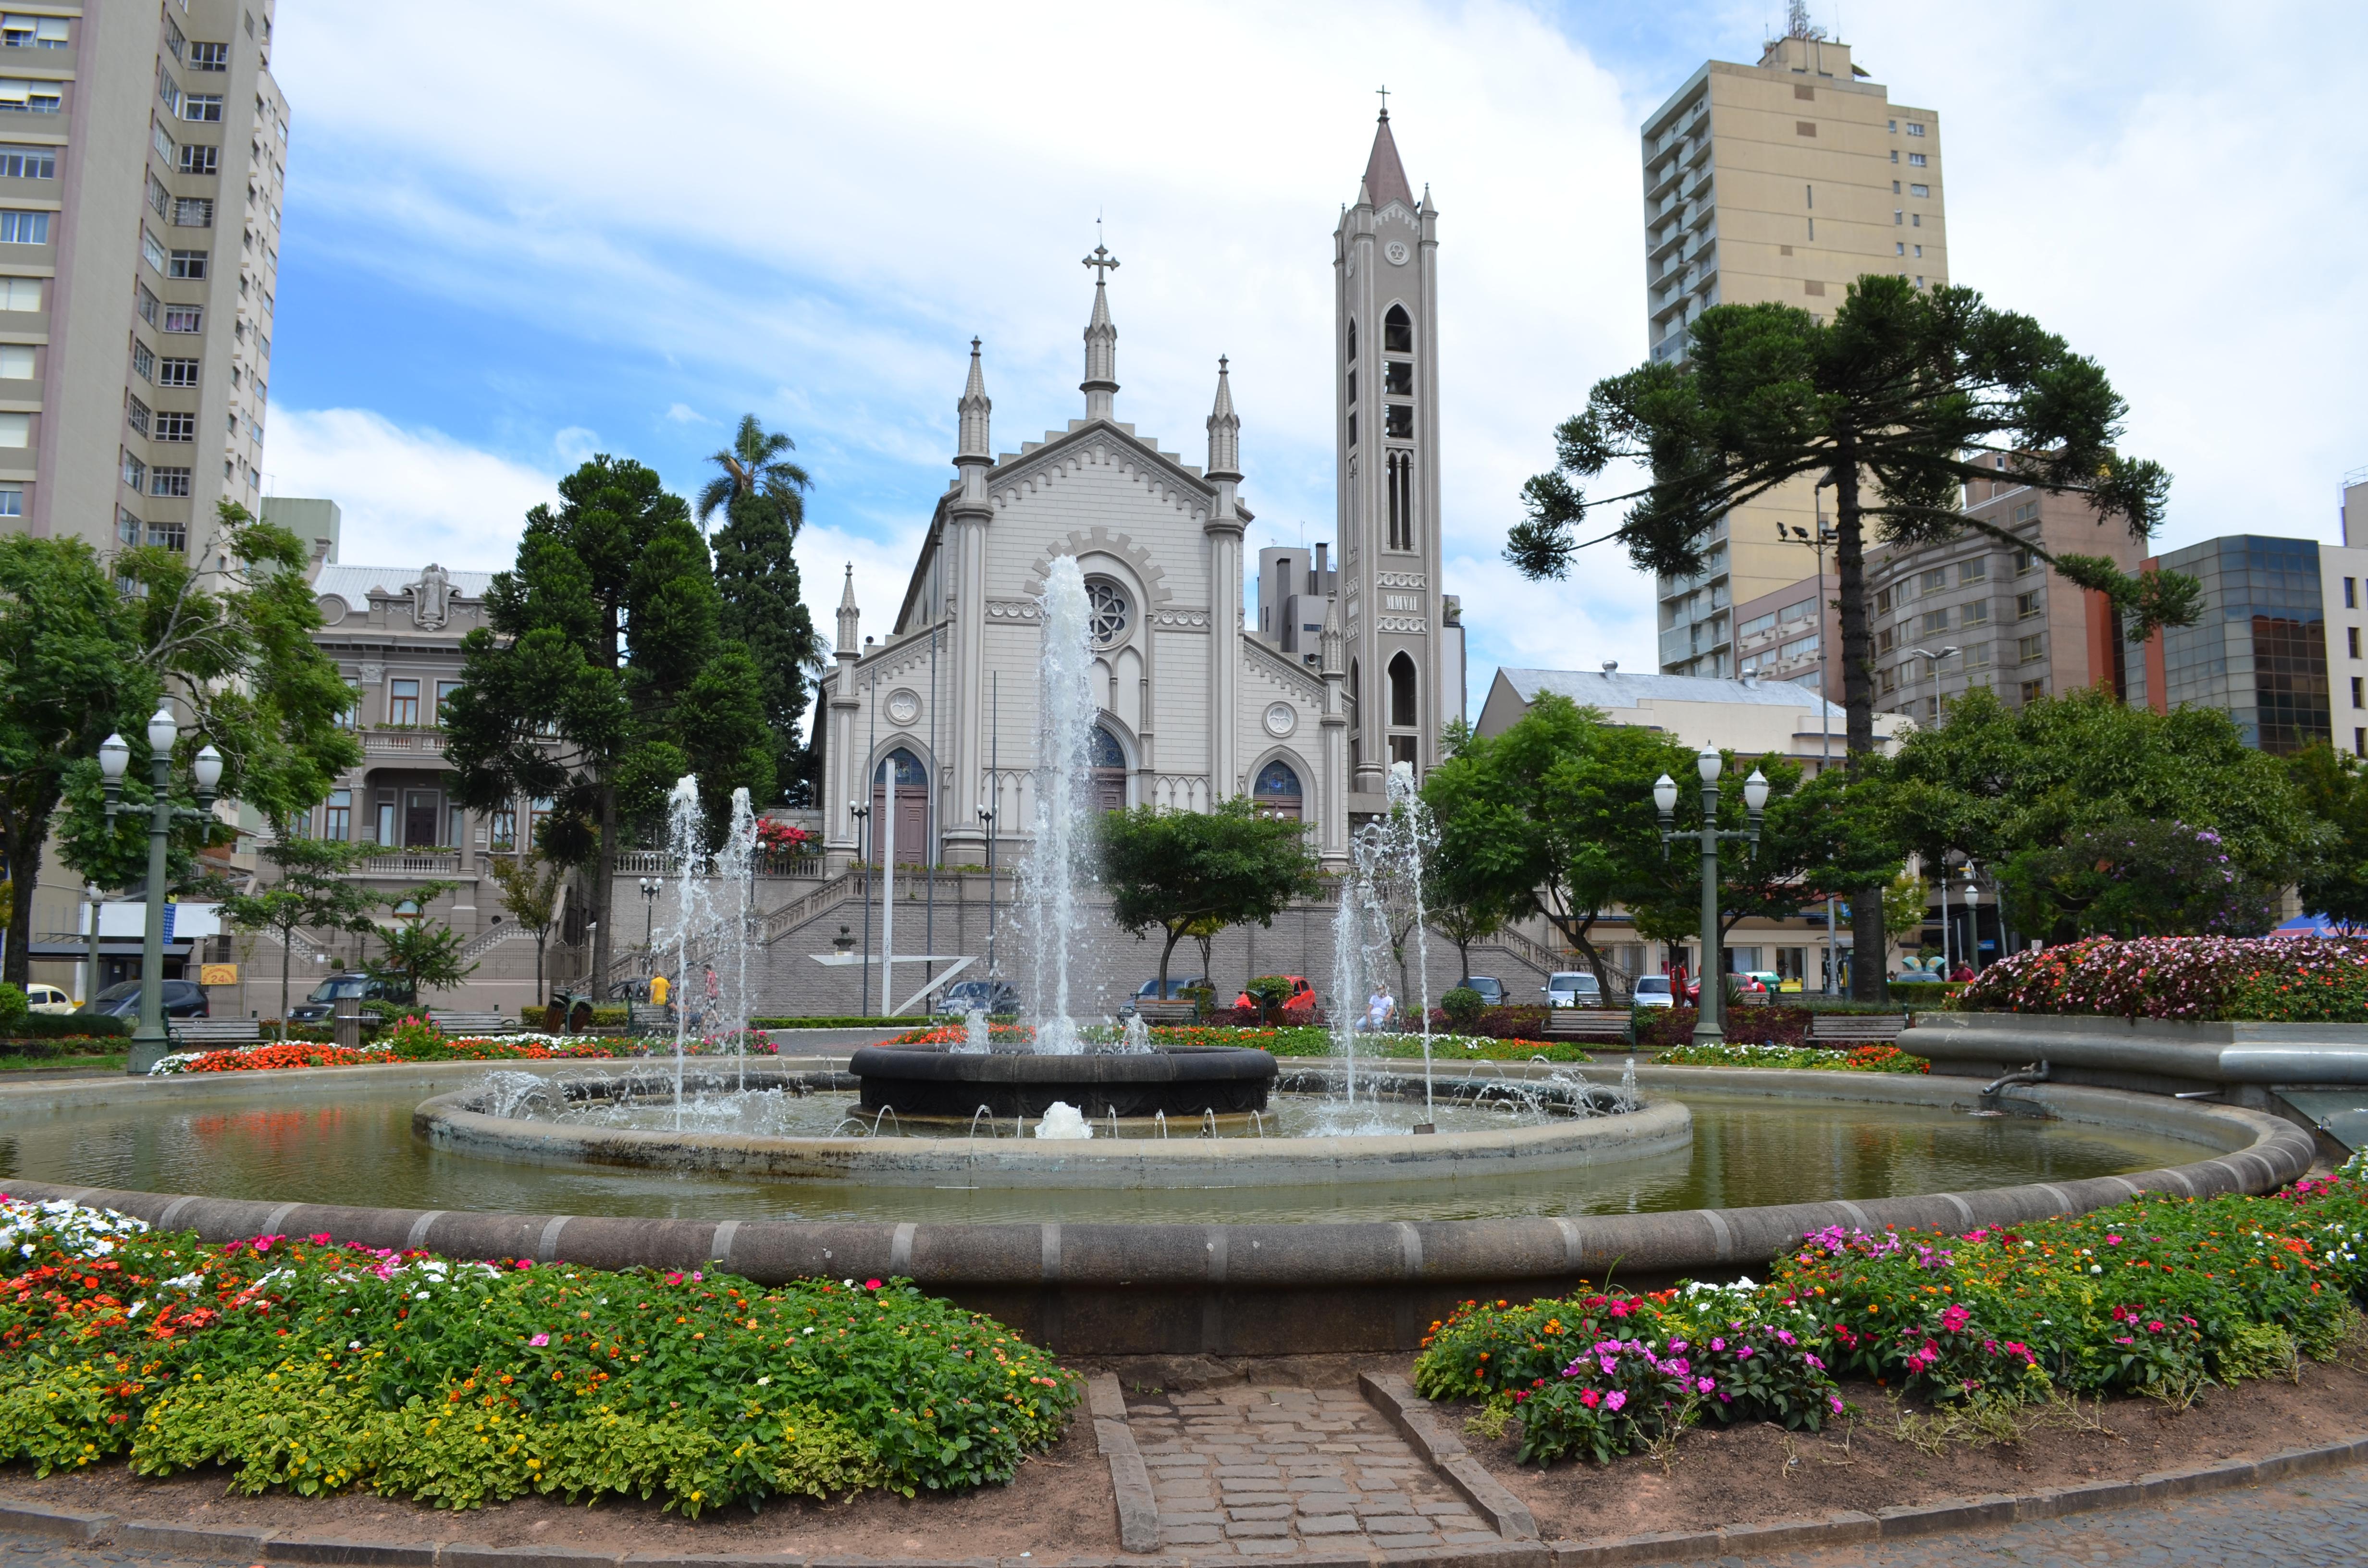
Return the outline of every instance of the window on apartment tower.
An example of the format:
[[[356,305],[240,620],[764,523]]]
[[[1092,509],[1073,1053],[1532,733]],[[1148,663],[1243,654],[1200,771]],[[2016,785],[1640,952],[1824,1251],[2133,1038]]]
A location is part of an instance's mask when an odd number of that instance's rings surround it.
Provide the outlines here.
[[[42,244],[49,243],[51,212],[42,211],[0,210],[0,244]]]
[[[0,177],[55,178],[55,147],[0,144]]]
[[[157,363],[156,384],[168,387],[194,387],[199,385],[199,359],[192,358],[161,358]]]
[[[191,143],[179,148],[178,167],[181,173],[195,175],[216,175],[219,169],[219,146]]]
[[[174,202],[172,222],[175,226],[204,228],[213,226],[214,202],[209,199],[181,198]]]
[[[1918,167],[1929,166],[1927,155],[1921,153],[1913,153],[1909,154],[1908,162],[1910,165]],[[1896,153],[1893,161],[1896,161]]]
[[[324,827],[322,835],[325,840],[347,842],[351,836],[352,792],[348,788],[331,790],[324,809]]]
[[[2045,642],[2044,632],[2021,637],[2018,642],[2018,663],[2027,664],[2040,661],[2045,657]]]
[[[2045,607],[2044,590],[2032,590],[2017,596],[2017,619],[2027,619],[2036,618],[2044,614]]]
[[[191,71],[213,73],[226,72],[228,65],[229,44],[221,42],[194,42],[189,45],[187,63]]]
[[[136,431],[144,436],[150,432],[151,411],[145,403],[127,392],[126,396],[126,422]]]
[[[175,250],[170,253],[170,264],[166,275],[175,279],[199,280],[207,278],[209,252],[202,250]]]
[[[144,462],[127,449],[120,452],[121,483],[137,492],[143,489],[147,472]]]
[[[420,682],[415,678],[398,678],[389,681],[388,713],[387,722],[391,726],[416,726],[419,717]]]
[[[2357,608],[2356,595],[2357,579],[2346,577],[2342,579],[2343,586],[2343,602],[2346,608]]]
[[[197,415],[193,413],[167,411],[154,415],[154,439],[165,442],[194,442],[197,435]]]
[[[1907,133],[1909,137],[1916,138],[1924,137],[1927,133],[1927,127],[1924,123],[1910,121],[1907,127]]]
[[[150,471],[150,494],[154,496],[187,497],[192,494],[192,470],[185,466],[156,466]]]
[[[59,113],[62,107],[62,85],[54,81],[41,81],[0,77],[0,112]]]
[[[189,94],[183,98],[179,109],[179,118],[185,121],[212,123],[219,122],[222,119],[222,96],[218,94]]]
[[[174,305],[163,310],[162,331],[174,334],[197,334],[202,331],[203,309],[198,306]]]
[[[2355,710],[2368,707],[2368,691],[2363,691],[2363,686],[2368,686],[2362,676],[2352,676],[2350,682],[2351,687],[2351,705]]]
[[[2361,632],[2358,627],[2347,628],[2348,656],[2356,661],[2362,657]]]
[[[2021,704],[2028,705],[2043,699],[2046,695],[2046,680],[2043,677],[2021,683],[2020,692]]]
[[[134,372],[144,380],[154,381],[155,358],[154,352],[135,337],[131,344],[131,367]]]

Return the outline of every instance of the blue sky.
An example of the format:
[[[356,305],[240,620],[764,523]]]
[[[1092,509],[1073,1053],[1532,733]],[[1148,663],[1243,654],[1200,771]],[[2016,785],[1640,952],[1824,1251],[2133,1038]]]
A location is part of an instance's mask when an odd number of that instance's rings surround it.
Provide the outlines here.
[[[636,456],[687,492],[743,411],[792,435],[816,483],[800,556],[821,626],[851,561],[871,629],[891,609],[947,463],[969,337],[983,335],[1000,450],[1074,416],[1096,214],[1124,265],[1111,282],[1124,417],[1197,462],[1218,354],[1231,355],[1257,544],[1330,538],[1329,233],[1361,169],[1383,81],[1409,175],[1440,207],[1446,583],[1467,605],[1474,706],[1496,664],[1651,665],[1649,585],[1606,551],[1565,586],[1521,584],[1497,556],[1523,477],[1551,461],[1551,426],[1645,352],[1635,124],[1705,57],[1749,61],[1782,5],[1388,5],[905,7],[882,28],[869,7],[515,0],[499,7],[428,2],[399,7],[289,6],[273,63],[294,110],[267,469],[274,493],[331,495],[346,511],[346,562],[507,565],[524,508],[592,450]],[[2103,361],[2132,404],[2130,445],[2177,474],[2166,545],[2242,529],[2334,538],[2339,476],[2368,462],[2360,370],[2368,361],[2368,153],[2348,84],[2368,47],[2368,10],[2338,6],[2005,4],[1813,6],[1894,97],[1943,116],[1954,278],[2039,319]],[[435,61],[391,87],[386,61]]]

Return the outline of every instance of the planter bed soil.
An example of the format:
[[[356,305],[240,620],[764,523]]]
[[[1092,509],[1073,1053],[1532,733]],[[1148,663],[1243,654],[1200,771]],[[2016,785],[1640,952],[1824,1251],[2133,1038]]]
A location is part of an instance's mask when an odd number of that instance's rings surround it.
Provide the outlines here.
[[[286,1534],[391,1543],[446,1542],[613,1556],[627,1552],[759,1553],[786,1551],[857,1558],[1014,1558],[1025,1553],[1052,1563],[1068,1556],[1115,1557],[1121,1551],[1108,1463],[1098,1455],[1092,1422],[1080,1418],[1054,1448],[1024,1460],[1012,1483],[951,1494],[923,1491],[914,1499],[877,1490],[826,1503],[776,1498],[753,1514],[745,1506],[728,1506],[689,1521],[651,1503],[609,1500],[590,1508],[553,1496],[530,1496],[472,1510],[450,1511],[364,1492],[308,1498],[279,1492],[250,1497],[225,1493],[229,1471],[191,1472],[162,1481],[135,1476],[120,1461],[36,1480],[28,1465],[0,1466],[0,1502],[116,1516],[119,1519],[214,1530],[268,1529]]]
[[[2303,1362],[2300,1384],[2264,1381],[2213,1388],[2183,1413],[2140,1396],[2079,1403],[2082,1415],[2098,1415],[2113,1436],[2041,1419],[2036,1410],[2024,1409],[2025,1435],[2014,1444],[1952,1442],[1937,1457],[1893,1435],[1900,1410],[1930,1415],[1920,1403],[1896,1404],[1873,1383],[1845,1381],[1841,1390],[1860,1414],[1820,1433],[1785,1432],[1772,1425],[1689,1429],[1667,1468],[1645,1454],[1624,1456],[1610,1464],[1562,1463],[1546,1470],[1515,1464],[1512,1434],[1493,1441],[1463,1431],[1465,1444],[1534,1515],[1544,1540],[1588,1540],[1823,1517],[1831,1514],[2132,1480],[2146,1473],[2266,1456],[2352,1438],[2368,1432],[2368,1372],[2344,1363]],[[1460,1431],[1472,1404],[1440,1406],[1442,1424]]]

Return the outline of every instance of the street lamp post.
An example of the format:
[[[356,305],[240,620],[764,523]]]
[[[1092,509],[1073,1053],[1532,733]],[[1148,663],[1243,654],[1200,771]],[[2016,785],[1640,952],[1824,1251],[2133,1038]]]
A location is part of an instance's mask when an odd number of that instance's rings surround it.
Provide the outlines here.
[[[644,876],[639,881],[639,890],[645,902],[645,950],[654,950],[654,914],[655,903],[663,886],[659,880]]]
[[[202,748],[193,764],[199,805],[194,809],[175,807],[170,799],[172,754],[178,729],[168,705],[161,704],[146,726],[151,753],[150,839],[138,1025],[131,1043],[126,1072],[143,1076],[169,1050],[162,1003],[165,899],[169,836],[176,821],[211,821],[214,792],[223,768],[223,760],[211,744]],[[98,748],[108,820],[134,809],[121,801],[121,783],[130,763],[130,748],[120,734],[111,734]]]
[[[1941,660],[1957,653],[1958,648],[1954,645],[1948,645],[1937,651],[1916,648],[1908,648],[1903,651],[1908,657],[1919,657],[1929,661],[1930,672],[1935,683],[1937,702],[1938,665]]]
[[[1778,523],[1780,536],[1787,535],[1815,550],[1816,561],[1816,618],[1818,643],[1818,689],[1821,708],[1820,776],[1830,767],[1830,718],[1832,708],[1827,684],[1829,642],[1826,630],[1822,572],[1824,549],[1837,539],[1836,531],[1826,522],[1820,502],[1816,511],[1816,528],[1814,536],[1805,527]],[[1830,893],[1824,899],[1827,941],[1825,949],[1824,991],[1828,996],[1838,993],[1838,944],[1836,898]],[[1834,483],[1830,476],[1816,487],[1816,494]]]
[[[848,814],[856,819],[859,843],[859,863],[864,868],[865,882],[864,926],[862,955],[862,999],[859,1009],[867,1012],[870,1007],[871,928],[871,914],[869,858],[869,819],[871,813],[870,806],[848,806]]]
[[[993,807],[980,806],[977,814],[986,828],[986,870],[989,892],[987,916],[988,926],[986,946],[987,977],[991,981],[997,976],[995,954],[996,931],[995,926],[996,888],[995,880],[996,843],[995,824],[996,812]]]
[[[1722,1044],[1723,976],[1720,972],[1718,846],[1721,840],[1746,840],[1756,849],[1770,784],[1757,767],[1746,780],[1744,791],[1749,824],[1748,830],[1720,830],[1717,825],[1722,755],[1707,744],[1698,753],[1698,770],[1702,783],[1702,824],[1698,830],[1676,831],[1673,815],[1679,786],[1665,773],[1655,782],[1654,795],[1661,824],[1665,859],[1671,843],[1682,838],[1699,841],[1702,878],[1702,934],[1698,1018],[1691,1039],[1696,1045]]]

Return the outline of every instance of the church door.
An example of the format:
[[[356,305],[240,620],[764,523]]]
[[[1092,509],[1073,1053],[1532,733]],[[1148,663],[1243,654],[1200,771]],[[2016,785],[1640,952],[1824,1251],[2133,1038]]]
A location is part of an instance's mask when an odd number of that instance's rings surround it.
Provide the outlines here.
[[[1124,754],[1119,744],[1107,729],[1097,725],[1091,737],[1093,797],[1099,809],[1104,812],[1123,811],[1127,805],[1126,773]]]
[[[1295,821],[1304,820],[1302,784],[1294,769],[1281,759],[1275,759],[1260,770],[1253,787],[1253,812],[1259,817]]]
[[[885,790],[886,776],[893,765],[896,781],[894,828],[896,862],[900,865],[927,865],[931,859],[928,843],[928,795],[926,774],[916,757],[900,747],[875,772],[872,803],[873,838],[869,849],[875,864],[887,844],[891,825]]]

